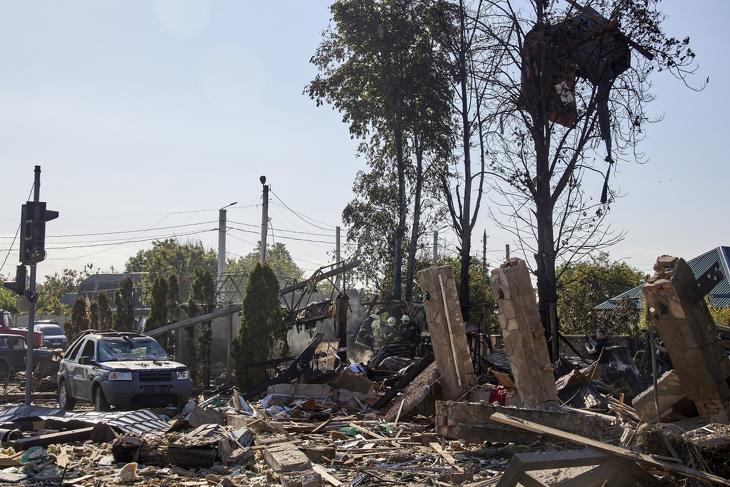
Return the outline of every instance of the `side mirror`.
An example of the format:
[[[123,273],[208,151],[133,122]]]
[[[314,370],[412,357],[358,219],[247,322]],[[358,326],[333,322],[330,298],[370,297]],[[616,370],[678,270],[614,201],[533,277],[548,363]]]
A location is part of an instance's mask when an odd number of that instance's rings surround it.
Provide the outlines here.
[[[80,356],[78,363],[81,365],[89,365],[90,363],[90,357],[86,356],[82,356],[81,358]]]

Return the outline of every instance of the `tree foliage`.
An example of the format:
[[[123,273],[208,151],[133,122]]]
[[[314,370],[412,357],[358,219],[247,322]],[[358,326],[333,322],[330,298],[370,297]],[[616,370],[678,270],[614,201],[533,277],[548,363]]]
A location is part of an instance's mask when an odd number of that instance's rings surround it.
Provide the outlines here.
[[[272,358],[277,336],[281,336],[281,329],[283,325],[279,294],[279,284],[275,275],[269,266],[256,264],[247,284],[245,297],[243,303],[241,324],[238,335],[234,341],[233,348],[236,366],[236,375],[237,381],[242,391],[247,391],[258,385],[267,378],[266,369],[262,367],[248,367],[247,364],[265,361]]]
[[[81,282],[88,277],[94,272],[94,266],[91,264],[87,264],[80,270],[66,268],[62,271],[46,277],[43,283],[40,283],[37,287],[38,298],[36,304],[36,312],[40,315],[69,315],[72,310],[61,302],[64,295],[75,292]]]
[[[147,319],[145,327],[150,330],[164,326],[168,321],[168,281],[163,277],[157,277],[152,284],[151,294],[150,313]]]
[[[610,260],[607,253],[599,253],[588,260],[568,266],[559,266],[558,271],[559,279],[558,310],[562,331],[567,334],[593,334],[599,326],[608,334],[636,334],[640,310],[627,300],[620,303],[614,310],[596,310],[595,306],[642,283],[644,279],[643,273],[623,262]]]
[[[17,308],[16,304],[17,296],[11,291],[3,287],[0,290],[0,308],[13,314],[17,313]]]
[[[417,162],[414,173],[412,227],[416,237],[420,231],[420,209],[424,154],[443,154],[450,145],[449,98],[444,94],[449,92],[448,76],[444,57],[438,47],[434,33],[439,24],[436,20],[441,3],[423,1],[385,0],[381,2],[365,2],[358,0],[337,0],[332,5],[332,26],[323,35],[323,39],[311,61],[320,71],[305,90],[317,104],[330,103],[343,114],[343,121],[349,124],[351,136],[365,140],[370,136],[369,149],[364,144],[360,150],[377,150],[393,165],[393,195],[394,205],[392,237],[388,238],[392,256],[390,288],[394,299],[400,299],[402,291],[402,273],[404,248],[409,256],[407,269],[412,274],[416,243],[409,245],[406,240],[408,197],[409,149]],[[410,294],[412,288],[411,279],[406,280],[406,295]],[[369,192],[361,192],[362,203],[367,204]],[[375,174],[383,173],[383,168],[374,170]]]
[[[300,267],[296,264],[284,243],[280,242],[276,242],[267,248],[266,257],[267,264],[280,282],[288,282],[299,281],[303,279],[304,273]],[[228,259],[226,266],[226,272],[231,273],[240,273],[246,276],[246,282],[260,260],[260,254],[258,246],[245,256],[234,259]]]
[[[86,300],[84,297],[78,297],[75,302],[72,310],[71,321],[71,330],[72,332],[71,337],[75,336],[84,330],[89,329],[89,321],[87,309]]]
[[[98,318],[99,328],[103,330],[108,330],[111,328],[113,315],[111,309],[108,295],[106,292],[100,291],[96,297],[96,301],[98,313]]]
[[[135,326],[134,315],[134,286],[131,278],[126,278],[120,281],[120,286],[115,295],[115,303],[116,309],[113,329],[119,331],[134,331]]]
[[[184,296],[189,295],[195,275],[195,270],[199,268],[205,269],[215,274],[217,261],[215,251],[204,248],[200,242],[189,242],[181,243],[172,239],[154,241],[151,249],[141,250],[135,255],[129,258],[125,266],[126,272],[147,272],[142,281],[142,300],[147,303],[151,302],[153,284],[157,278],[167,278],[173,274],[177,276],[178,281],[179,295]]]
[[[193,283],[191,296],[201,314],[211,313],[216,308],[216,292],[214,279],[208,270],[197,269]],[[212,337],[211,322],[207,321],[202,324],[200,328],[198,350],[199,348],[202,361],[202,379],[206,388],[210,387],[210,374],[211,358],[210,354]]]

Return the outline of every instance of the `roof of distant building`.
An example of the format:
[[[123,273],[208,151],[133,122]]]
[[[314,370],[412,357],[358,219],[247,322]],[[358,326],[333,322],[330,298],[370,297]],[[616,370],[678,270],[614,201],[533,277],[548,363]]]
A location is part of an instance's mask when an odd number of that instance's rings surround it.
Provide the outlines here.
[[[711,304],[716,307],[721,308],[726,308],[730,307],[730,247],[726,246],[719,246],[692,259],[687,262],[695,277],[701,276],[705,272],[714,265],[719,262],[721,271],[725,277],[710,291],[708,296]],[[594,308],[598,310],[608,310],[615,309],[623,299],[628,299],[636,308],[640,308],[641,290],[643,285],[639,285],[627,291],[605,301]]]

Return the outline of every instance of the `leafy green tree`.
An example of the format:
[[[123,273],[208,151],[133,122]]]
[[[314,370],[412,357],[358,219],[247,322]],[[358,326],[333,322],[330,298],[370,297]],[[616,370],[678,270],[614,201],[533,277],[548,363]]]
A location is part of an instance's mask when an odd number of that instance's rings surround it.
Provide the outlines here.
[[[588,260],[569,266],[561,266],[557,269],[558,279],[558,313],[563,334],[579,334],[594,333],[599,326],[608,334],[631,334],[637,331],[636,326],[639,321],[639,310],[629,302],[621,303],[615,310],[596,310],[595,306],[642,283],[644,276],[640,271],[623,262],[610,260],[607,253],[602,252]]]
[[[98,330],[100,328],[99,323],[99,311],[98,302],[92,301],[89,306],[88,314],[89,326],[90,329]]]
[[[200,354],[199,332],[197,326],[190,326],[183,329],[187,339],[187,352],[184,357],[183,361],[187,367],[195,384],[200,384],[202,372],[199,358]],[[187,315],[191,318],[200,314],[199,308],[191,292],[186,307]]]
[[[9,290],[3,287],[4,288],[0,288],[0,309],[10,312],[14,314],[18,312],[16,305],[17,296]]]
[[[241,324],[238,335],[233,343],[233,348],[236,365],[236,375],[238,383],[242,390],[246,391],[258,385],[267,378],[266,369],[259,367],[247,367],[246,364],[269,360],[272,356],[277,335],[281,337],[282,316],[279,298],[279,285],[276,277],[269,266],[257,264],[249,278],[243,303]]]
[[[304,273],[294,261],[285,244],[280,242],[277,242],[267,248],[266,258],[267,264],[279,280],[283,282],[299,281],[303,279]],[[251,275],[255,267],[259,262],[260,258],[260,253],[257,247],[245,256],[235,259],[228,259],[226,266],[226,272],[235,273],[241,273],[247,276]]]
[[[141,250],[127,261],[125,268],[126,272],[147,272],[142,281],[142,298],[144,302],[150,303],[152,298],[152,287],[156,278],[167,278],[173,274],[177,276],[178,282],[179,296],[189,296],[195,276],[195,270],[199,268],[205,269],[215,274],[217,261],[215,252],[209,249],[205,249],[200,242],[191,242],[181,243],[175,240],[169,239],[153,242],[151,249]]]
[[[87,311],[86,301],[84,297],[78,297],[75,302],[72,311],[71,320],[72,332],[73,330],[72,337],[83,331],[89,328],[89,321]]]
[[[125,278],[120,282],[120,286],[115,295],[115,304],[116,306],[115,321],[113,329],[119,331],[134,331],[134,288],[132,278]]]
[[[112,320],[112,313],[110,305],[108,296],[106,292],[99,292],[97,295],[96,302],[98,310],[98,314],[99,328],[103,330],[108,330],[111,328]]]
[[[168,285],[166,279],[162,277],[157,277],[154,282],[151,291],[150,313],[146,322],[146,329],[151,330],[167,324],[168,314]]]
[[[202,314],[212,313],[216,306],[215,282],[210,272],[206,270],[198,269],[195,274],[195,278],[193,282],[192,297],[193,300]],[[203,382],[206,388],[210,388],[210,374],[211,358],[210,354],[212,337],[211,322],[207,321],[202,323],[200,332],[199,347],[202,356],[203,372]]]
[[[38,285],[36,310],[39,315],[69,315],[72,309],[67,306],[63,305],[61,301],[64,295],[75,292],[81,281],[90,276],[94,268],[92,264],[86,264],[81,271],[67,268],[60,272],[46,277],[43,283]]]
[[[179,321],[180,317],[180,295],[178,279],[175,274],[170,274],[168,281],[168,301],[167,305],[168,315],[167,319],[169,323]]]
[[[395,168],[395,226],[392,239],[392,298],[401,299],[403,256],[407,222],[407,202],[408,142],[415,148],[417,162],[422,163],[424,151],[435,139],[449,141],[450,95],[447,69],[438,69],[439,61],[445,61],[432,37],[432,30],[438,27],[439,9],[443,2],[388,0],[377,2],[364,2],[357,0],[336,0],[331,7],[333,26],[323,34],[323,39],[311,61],[320,71],[305,91],[317,104],[330,103],[342,113],[353,137],[364,139],[375,133],[370,144],[381,146],[392,158]],[[421,164],[416,165],[415,209],[411,222],[418,235],[420,218],[420,192],[423,173]],[[410,259],[408,268],[412,273],[413,265]],[[415,257],[415,250],[408,256]]]

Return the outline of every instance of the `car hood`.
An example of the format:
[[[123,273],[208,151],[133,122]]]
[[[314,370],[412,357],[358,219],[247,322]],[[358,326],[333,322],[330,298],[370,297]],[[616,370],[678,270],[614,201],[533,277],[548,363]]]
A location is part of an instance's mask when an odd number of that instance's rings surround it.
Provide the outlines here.
[[[52,340],[56,340],[60,339],[63,340],[67,340],[66,336],[64,335],[50,335],[44,334],[43,337],[45,339]]]
[[[155,363],[150,360],[129,360],[127,361],[113,361],[103,362],[101,365],[105,368],[111,370],[132,370],[136,371],[151,370],[160,370],[181,369],[185,368],[185,365],[174,361],[165,360]]]

